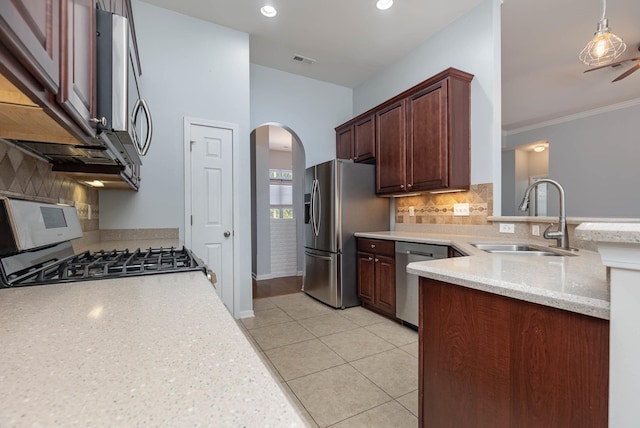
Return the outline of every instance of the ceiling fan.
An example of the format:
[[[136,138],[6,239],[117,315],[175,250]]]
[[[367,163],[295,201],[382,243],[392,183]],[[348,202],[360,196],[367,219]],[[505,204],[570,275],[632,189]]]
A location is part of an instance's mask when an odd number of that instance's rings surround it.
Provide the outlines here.
[[[632,62],[636,62],[629,69],[622,74],[615,78],[612,83],[619,81],[627,77],[636,71],[640,69],[640,57],[633,57],[635,58],[630,58],[614,62],[609,64],[588,69],[583,72],[585,73],[605,68],[610,67],[614,67],[622,65],[623,63]],[[640,52],[640,45],[638,49]]]

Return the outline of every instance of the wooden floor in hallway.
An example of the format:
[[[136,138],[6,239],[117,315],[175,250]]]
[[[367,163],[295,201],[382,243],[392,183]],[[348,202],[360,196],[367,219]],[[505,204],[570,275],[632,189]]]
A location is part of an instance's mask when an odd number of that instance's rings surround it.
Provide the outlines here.
[[[300,292],[302,287],[302,276],[290,276],[288,277],[283,277],[259,281],[253,280],[253,298],[256,299],[272,297],[296,293]]]

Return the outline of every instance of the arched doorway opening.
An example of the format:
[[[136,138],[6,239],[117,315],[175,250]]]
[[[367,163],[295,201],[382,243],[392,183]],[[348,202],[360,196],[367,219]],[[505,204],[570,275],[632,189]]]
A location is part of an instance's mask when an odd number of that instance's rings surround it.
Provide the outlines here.
[[[296,133],[285,125],[274,123],[265,123],[251,132],[251,171],[252,259],[253,298],[265,297],[299,291],[302,285],[304,234],[304,188],[305,154],[303,145]]]

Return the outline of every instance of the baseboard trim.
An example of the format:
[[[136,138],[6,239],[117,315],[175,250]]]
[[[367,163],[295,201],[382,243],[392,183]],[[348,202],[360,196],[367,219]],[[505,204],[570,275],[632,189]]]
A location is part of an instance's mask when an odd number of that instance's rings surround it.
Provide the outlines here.
[[[241,319],[246,318],[250,318],[255,317],[254,311],[253,310],[250,310],[246,311],[241,311],[240,314],[239,318]]]
[[[296,276],[302,276],[302,273],[295,272],[291,272],[289,273],[267,274],[261,275],[257,275],[254,273],[252,273],[252,277],[257,281],[274,279],[278,278]]]

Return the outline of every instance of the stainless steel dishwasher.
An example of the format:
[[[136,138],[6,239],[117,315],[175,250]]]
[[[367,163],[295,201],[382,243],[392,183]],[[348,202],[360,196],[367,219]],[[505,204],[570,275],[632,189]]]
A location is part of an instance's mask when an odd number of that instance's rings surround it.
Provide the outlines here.
[[[396,317],[415,326],[418,326],[418,275],[408,274],[406,268],[409,263],[430,260],[448,258],[448,246],[416,243],[404,242],[396,242],[395,248],[396,254]]]

